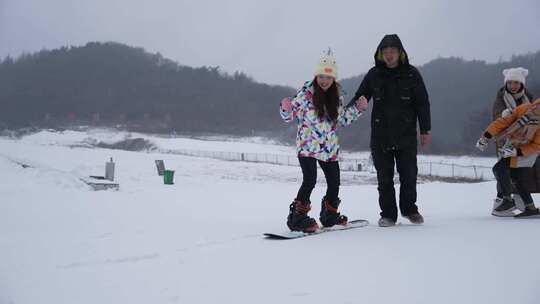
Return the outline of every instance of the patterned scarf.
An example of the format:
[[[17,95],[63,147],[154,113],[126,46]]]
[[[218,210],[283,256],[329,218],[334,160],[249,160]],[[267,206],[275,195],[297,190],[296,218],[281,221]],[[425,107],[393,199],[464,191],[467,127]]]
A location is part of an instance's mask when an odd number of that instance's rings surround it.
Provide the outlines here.
[[[513,94],[509,93],[506,89],[504,91],[503,100],[507,109],[514,110],[517,106],[517,105],[516,101],[522,99],[523,99],[521,104],[530,104],[530,101],[525,93],[525,89],[524,89],[519,92],[515,94]]]
[[[510,126],[496,137],[497,140],[506,140],[516,147],[521,145],[526,144],[532,140],[537,130],[540,120],[540,103],[531,108],[523,115]]]

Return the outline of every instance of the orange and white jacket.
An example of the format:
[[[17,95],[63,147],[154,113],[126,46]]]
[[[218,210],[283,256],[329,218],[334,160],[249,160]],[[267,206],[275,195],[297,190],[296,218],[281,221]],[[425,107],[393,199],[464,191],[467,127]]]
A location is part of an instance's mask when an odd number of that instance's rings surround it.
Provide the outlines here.
[[[533,167],[537,157],[540,153],[540,128],[538,128],[535,133],[532,139],[525,144],[515,146],[515,148],[521,150],[521,156],[512,157],[510,165],[511,168],[524,167]],[[523,104],[514,109],[511,115],[506,117],[501,117],[491,123],[485,131],[493,137],[504,131],[505,129],[509,127],[530,109],[540,104],[540,99],[537,99],[533,104]]]

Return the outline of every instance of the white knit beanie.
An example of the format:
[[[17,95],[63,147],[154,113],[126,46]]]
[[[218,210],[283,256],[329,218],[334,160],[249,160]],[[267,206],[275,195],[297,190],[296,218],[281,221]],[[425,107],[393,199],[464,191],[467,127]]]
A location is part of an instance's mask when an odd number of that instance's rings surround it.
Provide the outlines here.
[[[529,71],[527,69],[520,67],[516,68],[511,68],[503,70],[504,79],[504,83],[508,82],[509,81],[517,81],[525,85],[525,80],[527,76]]]
[[[332,78],[337,79],[338,74],[338,70],[335,58],[331,49],[329,48],[328,50],[324,52],[322,57],[321,58],[319,63],[317,64],[314,75],[316,76],[319,75],[324,75],[334,77]]]

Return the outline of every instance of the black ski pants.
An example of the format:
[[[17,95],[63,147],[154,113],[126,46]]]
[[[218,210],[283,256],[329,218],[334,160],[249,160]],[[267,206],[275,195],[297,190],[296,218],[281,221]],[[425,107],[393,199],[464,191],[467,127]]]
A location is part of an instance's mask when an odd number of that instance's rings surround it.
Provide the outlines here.
[[[396,202],[396,197],[394,185],[394,166],[396,166],[400,181],[399,204],[401,214],[405,216],[419,212],[416,204],[417,196],[416,188],[417,176],[417,149],[415,145],[414,147],[400,149],[395,147],[389,148],[372,148],[372,159],[377,172],[379,199],[379,203],[381,211],[380,216],[397,221],[398,212]]]
[[[501,158],[493,167],[493,172],[495,177],[497,181],[497,196],[502,198],[503,197],[510,197],[512,190],[512,185],[513,183],[518,193],[521,197],[525,205],[529,205],[534,203],[531,195],[529,191],[525,187],[526,182],[524,179],[526,174],[522,174],[522,170],[526,170],[530,168],[510,168],[510,158]]]
[[[311,157],[298,157],[303,176],[303,181],[296,198],[303,202],[310,202],[310,196],[316,184],[317,178],[317,161],[324,173],[327,185],[326,198],[332,202],[338,199],[340,182],[340,170],[338,161],[325,162]]]

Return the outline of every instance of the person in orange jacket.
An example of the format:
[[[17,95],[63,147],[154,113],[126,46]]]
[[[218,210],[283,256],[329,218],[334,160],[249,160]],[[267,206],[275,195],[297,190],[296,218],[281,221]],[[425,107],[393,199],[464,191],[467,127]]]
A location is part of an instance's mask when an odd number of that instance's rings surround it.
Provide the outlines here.
[[[500,117],[510,115],[515,108],[522,104],[529,104],[535,100],[533,96],[526,86],[526,79],[529,73],[527,69],[521,67],[509,68],[503,70],[502,74],[504,77],[504,86],[497,90],[496,97],[492,109],[492,121],[494,121]],[[513,193],[512,196],[517,208],[521,211],[525,211],[524,203],[519,194]],[[499,183],[497,183],[497,195],[494,200],[493,209],[497,208],[503,201]],[[496,151],[504,145],[504,142],[496,142]]]
[[[505,143],[498,150],[500,159],[493,167],[494,174],[501,187],[503,201],[498,207],[493,210],[492,214],[496,216],[514,216],[512,211],[516,209],[515,203],[511,197],[512,187],[513,181],[518,192],[522,198],[525,204],[525,211],[515,215],[516,218],[536,217],[540,217],[540,210],[536,208],[530,192],[525,187],[524,175],[520,174],[520,170],[532,167],[540,153],[540,131],[539,127],[540,117],[540,99],[537,99],[533,104],[523,104],[514,109],[509,116],[499,118],[490,124],[476,144],[477,148],[482,151],[486,151],[490,139],[501,140]]]

